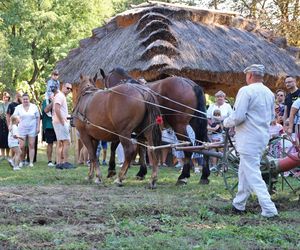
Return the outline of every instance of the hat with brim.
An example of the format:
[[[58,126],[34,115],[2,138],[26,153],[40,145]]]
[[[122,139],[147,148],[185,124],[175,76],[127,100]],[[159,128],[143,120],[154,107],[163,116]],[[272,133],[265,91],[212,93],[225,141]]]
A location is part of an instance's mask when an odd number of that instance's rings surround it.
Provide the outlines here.
[[[253,72],[259,75],[263,76],[265,73],[265,69],[264,65],[258,64],[253,64],[244,69],[244,72],[245,74],[249,72]]]

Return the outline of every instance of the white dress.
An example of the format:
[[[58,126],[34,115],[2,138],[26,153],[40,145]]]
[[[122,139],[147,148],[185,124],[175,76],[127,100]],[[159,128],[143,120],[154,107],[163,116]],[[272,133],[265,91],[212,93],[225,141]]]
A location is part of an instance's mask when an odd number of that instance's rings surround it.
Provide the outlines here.
[[[9,131],[8,138],[8,142],[9,148],[18,147],[19,145],[19,141],[18,139],[13,136],[15,136],[19,137],[19,130],[17,125],[15,124],[14,123],[11,127],[11,129]]]

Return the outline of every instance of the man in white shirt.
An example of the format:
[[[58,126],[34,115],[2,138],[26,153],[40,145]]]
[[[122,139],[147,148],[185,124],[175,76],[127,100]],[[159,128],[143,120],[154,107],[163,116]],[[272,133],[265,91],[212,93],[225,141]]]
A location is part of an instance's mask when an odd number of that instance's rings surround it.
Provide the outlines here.
[[[224,120],[224,127],[236,127],[236,146],[240,156],[240,161],[238,173],[239,181],[237,194],[233,201],[233,211],[240,214],[244,212],[247,200],[253,191],[257,196],[262,210],[262,216],[267,217],[273,217],[278,214],[277,210],[268,192],[266,184],[262,178],[260,168],[260,160],[263,152],[266,147],[269,140],[269,128],[271,120],[275,117],[274,110],[274,93],[262,83],[265,69],[263,65],[253,64],[245,69],[247,86],[242,87],[239,91],[236,100],[233,113],[229,117]]]
[[[68,161],[69,155],[68,153],[70,145],[70,128],[69,124],[67,120],[68,116],[68,109],[66,96],[72,91],[72,85],[69,83],[63,83],[62,90],[57,92],[54,97],[53,104],[53,115],[52,113],[53,121],[53,125],[57,139],[57,150],[56,154],[57,160],[56,158],[57,163],[56,168],[61,169],[69,169],[75,167],[70,163]]]

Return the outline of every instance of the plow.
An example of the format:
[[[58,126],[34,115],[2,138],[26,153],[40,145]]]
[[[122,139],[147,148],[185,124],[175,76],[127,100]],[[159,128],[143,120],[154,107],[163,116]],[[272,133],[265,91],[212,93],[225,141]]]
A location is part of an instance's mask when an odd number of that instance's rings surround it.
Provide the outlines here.
[[[276,189],[276,186],[281,178],[281,188],[284,188],[285,184],[295,193],[300,190],[300,186],[295,188],[296,183],[300,184],[300,177],[293,178],[297,181],[292,182],[283,174],[300,167],[300,155],[296,146],[288,147],[286,145],[293,145],[293,143],[289,137],[285,136],[279,136],[281,137],[272,138],[269,143],[261,159],[260,166],[262,176],[268,187],[270,194],[274,193]],[[233,197],[237,191],[238,183],[238,170],[240,161],[238,152],[237,152],[233,141],[229,134],[229,130],[225,129],[225,138],[223,143],[209,143],[199,146],[176,146],[174,149],[186,151],[195,152],[212,157],[216,157],[218,161],[216,173],[217,174],[223,177],[225,187]],[[281,158],[276,158],[271,152],[270,148],[277,143],[280,143],[282,147],[280,154]],[[297,152],[290,153],[292,148]]]

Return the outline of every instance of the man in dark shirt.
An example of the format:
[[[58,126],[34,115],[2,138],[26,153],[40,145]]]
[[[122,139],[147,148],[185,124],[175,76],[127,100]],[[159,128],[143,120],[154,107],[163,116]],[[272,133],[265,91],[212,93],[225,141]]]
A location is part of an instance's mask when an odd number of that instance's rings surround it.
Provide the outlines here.
[[[22,103],[21,98],[22,96],[20,92],[16,92],[13,102],[9,104],[7,111],[6,119],[8,128],[10,124],[10,118],[14,112],[16,106],[17,106]]]
[[[300,89],[298,89],[295,78],[291,76],[287,76],[285,79],[285,85],[287,89],[288,93],[286,96],[284,104],[285,105],[284,116],[284,120],[285,122],[288,118],[290,114],[290,110],[293,103],[293,102],[299,98],[300,98]]]

